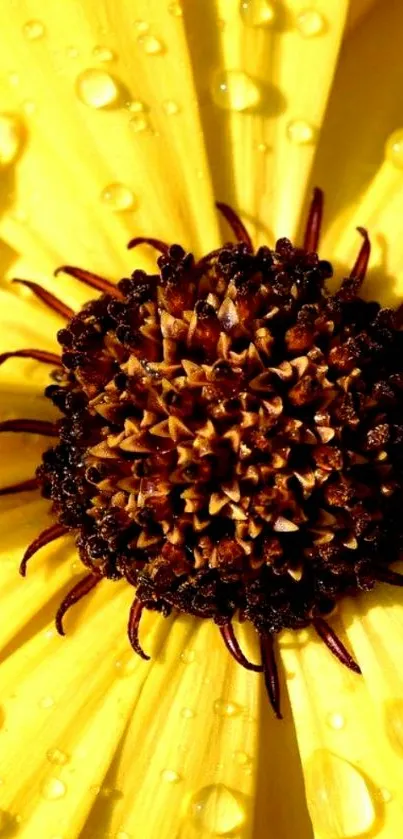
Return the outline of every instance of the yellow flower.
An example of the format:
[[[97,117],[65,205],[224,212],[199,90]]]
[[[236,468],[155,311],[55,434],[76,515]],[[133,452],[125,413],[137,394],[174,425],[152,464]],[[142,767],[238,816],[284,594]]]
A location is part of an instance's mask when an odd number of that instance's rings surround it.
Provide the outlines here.
[[[403,131],[399,131],[403,6],[390,0],[335,0],[202,0],[62,0],[4,0],[0,41],[0,146],[2,271],[0,353],[31,346],[56,353],[55,335],[63,322],[22,286],[10,286],[11,277],[30,278],[77,310],[88,299],[88,290],[66,274],[52,275],[59,265],[76,265],[117,281],[135,267],[155,271],[155,253],[147,246],[130,253],[125,246],[134,235],[181,243],[199,256],[219,246],[221,238],[214,200],[225,201],[239,212],[257,246],[285,235],[298,241],[314,184],[326,191],[326,212],[320,255],[331,260],[340,276],[351,268],[360,245],[355,227],[363,224],[371,233],[372,257],[364,292],[387,304],[401,301]],[[357,839],[367,837],[394,839],[402,834],[403,699],[399,668],[403,613],[397,590],[379,585],[374,593],[342,603],[331,624],[360,663],[363,679],[341,667],[310,630],[282,633],[280,640],[283,722],[273,716],[259,676],[240,668],[228,654],[213,623],[184,616],[164,620],[155,612],[143,612],[140,637],[152,660],[146,664],[130,649],[125,630],[134,590],[123,581],[102,584],[66,617],[66,639],[57,636],[53,615],[67,593],[83,574],[71,537],[65,536],[37,552],[24,582],[17,573],[24,550],[54,519],[40,494],[27,492],[1,497],[0,836],[27,839],[195,839],[229,835],[237,839]],[[51,423],[57,414],[41,394],[49,381],[46,365],[16,357],[0,368],[1,421],[24,416]],[[46,446],[42,436],[2,433],[0,437],[1,485],[7,486],[31,477]],[[249,659],[257,660],[257,643],[249,626],[241,623],[236,632]]]

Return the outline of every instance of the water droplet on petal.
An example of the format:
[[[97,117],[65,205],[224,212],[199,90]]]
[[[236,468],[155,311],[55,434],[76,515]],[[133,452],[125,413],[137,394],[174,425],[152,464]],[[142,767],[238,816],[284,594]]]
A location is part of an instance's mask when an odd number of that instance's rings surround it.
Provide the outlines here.
[[[77,48],[73,46],[69,46],[66,50],[66,53],[69,58],[74,58],[78,57],[79,53],[78,49]]]
[[[178,114],[180,112],[180,108],[178,104],[173,100],[167,100],[162,103],[162,107],[165,113],[170,116]]]
[[[403,700],[399,699],[389,700],[385,703],[385,719],[387,736],[392,746],[399,754],[403,754]]]
[[[311,124],[304,120],[297,119],[289,122],[287,128],[287,135],[290,141],[298,145],[303,145],[310,144],[313,142],[315,135],[315,130]]]
[[[229,701],[221,699],[216,699],[213,705],[214,712],[219,716],[224,717],[232,717],[237,715],[241,713],[242,709],[240,705],[234,702]]]
[[[327,717],[327,722],[329,726],[333,729],[338,730],[343,729],[346,723],[345,717],[341,713],[335,712],[330,712]]]
[[[115,56],[113,52],[110,48],[100,45],[93,48],[93,55],[95,59],[101,62],[110,62],[114,60]]]
[[[390,790],[384,787],[379,789],[379,796],[380,800],[384,803],[389,803],[393,798],[393,796]]]
[[[125,831],[121,830],[120,830],[114,835],[114,839],[131,839],[131,835]]]
[[[55,703],[54,697],[50,696],[43,696],[39,701],[39,707],[44,709],[48,709],[53,707]]]
[[[260,102],[260,90],[252,78],[242,71],[236,70],[231,70],[227,71],[221,71],[215,74],[211,90],[213,99],[216,105],[225,110],[244,111],[254,107]]]
[[[43,784],[41,789],[42,795],[46,800],[56,800],[62,798],[66,793],[67,789],[65,783],[58,778],[54,777],[49,777]]]
[[[78,77],[76,83],[76,88],[77,94],[83,103],[92,108],[99,109],[110,106],[118,99],[119,91],[116,82],[106,71],[91,68],[82,72]]]
[[[137,40],[138,44],[143,48],[144,52],[148,55],[158,55],[164,52],[164,46],[161,40],[150,34],[145,34],[140,36]]]
[[[134,25],[138,32],[142,34],[144,34],[148,32],[150,28],[150,27],[149,23],[143,20],[137,19],[139,20],[134,21]]]
[[[196,658],[196,654],[194,650],[190,649],[183,651],[180,656],[181,661],[186,664],[189,664],[194,662]]]
[[[171,769],[163,769],[160,775],[161,780],[166,783],[170,783],[172,784],[177,783],[182,780],[180,775],[175,771]]]
[[[181,716],[185,719],[191,719],[195,717],[195,713],[192,709],[188,707],[184,707],[181,711]]]
[[[43,23],[38,20],[29,20],[23,27],[23,33],[27,39],[32,40],[36,40],[42,38],[45,32],[45,28]]]
[[[234,761],[239,765],[245,767],[249,766],[252,760],[251,756],[245,752],[241,750],[235,750],[233,754]]]
[[[14,116],[6,114],[0,114],[0,166],[7,166],[15,160],[21,145],[22,137],[20,121]]]
[[[145,111],[146,107],[145,103],[140,100],[132,100],[128,102],[127,101],[126,106],[128,110],[134,113],[140,113]]]
[[[131,130],[135,133],[140,133],[145,131],[150,128],[150,124],[148,119],[145,114],[137,114],[129,120],[129,125]]]
[[[122,183],[114,183],[107,186],[101,193],[101,202],[115,212],[120,212],[132,209],[135,203],[135,197],[132,191]]]
[[[268,144],[264,142],[261,142],[257,144],[257,149],[261,154],[265,154],[269,149],[269,148]]]
[[[393,164],[396,168],[401,169],[403,168],[403,129],[398,129],[391,134],[386,141],[385,150],[385,156],[388,161]]]
[[[305,776],[308,803],[315,826],[322,839],[351,839],[362,836],[371,830],[376,819],[375,804],[366,780],[359,770],[350,763],[326,750],[318,750],[313,754],[306,767]]]
[[[59,765],[61,766],[66,764],[69,760],[68,755],[60,749],[55,747],[48,750],[46,754],[47,760],[51,763],[55,765]]]
[[[183,15],[183,10],[181,4],[177,2],[173,2],[168,5],[168,10],[171,15],[175,17],[182,17]]]
[[[268,2],[265,0],[241,0],[240,5],[240,14],[243,21],[247,26],[256,27],[266,27],[271,25],[275,19],[275,11],[272,3]]]
[[[222,784],[204,786],[192,797],[189,808],[189,815],[193,823],[202,831],[207,831],[214,836],[225,836],[240,828],[245,822],[245,812],[238,794],[234,791]]]
[[[315,9],[311,9],[307,8],[302,10],[297,16],[296,23],[297,21],[297,27],[301,35],[306,38],[309,38],[317,36],[323,33],[326,24],[323,15]]]

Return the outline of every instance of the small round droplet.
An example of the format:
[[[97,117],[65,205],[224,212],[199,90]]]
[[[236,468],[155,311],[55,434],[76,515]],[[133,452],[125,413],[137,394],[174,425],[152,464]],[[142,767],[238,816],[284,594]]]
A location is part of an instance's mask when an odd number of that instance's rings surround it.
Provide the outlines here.
[[[76,560],[74,560],[70,565],[70,567],[72,574],[76,574],[82,571],[82,565],[80,561]]]
[[[123,184],[119,183],[114,183],[107,186],[101,193],[101,202],[115,212],[122,212],[133,208],[135,202],[135,198],[133,192]]]
[[[77,48],[73,46],[69,46],[66,50],[66,53],[69,58],[77,58],[79,54],[79,52]]]
[[[43,37],[45,33],[45,29],[44,25],[41,21],[37,20],[29,20],[23,27],[23,33],[26,38],[30,40],[37,40]]]
[[[33,114],[36,110],[36,105],[34,101],[30,100],[26,100],[21,105],[22,109],[27,116],[29,116]]]
[[[48,750],[46,754],[47,760],[52,764],[61,766],[66,764],[69,760],[68,755],[60,749],[55,747]]]
[[[175,17],[182,17],[183,15],[183,10],[181,4],[177,2],[173,2],[168,5],[168,10],[171,15]]]
[[[247,26],[254,27],[267,27],[273,24],[275,17],[275,10],[272,3],[268,2],[265,0],[241,0],[240,5],[240,14],[243,21]]]
[[[139,20],[134,21],[134,25],[136,29],[139,33],[144,34],[148,32],[150,28],[150,27],[149,23],[143,20],[137,19]]]
[[[166,783],[174,784],[181,781],[181,777],[175,770],[169,769],[163,769],[160,775],[162,781]]]
[[[403,129],[398,129],[391,134],[386,141],[385,150],[385,158],[398,169],[403,169]]]
[[[223,784],[204,786],[192,797],[189,808],[189,816],[194,825],[199,828],[200,832],[208,832],[214,836],[225,836],[242,827],[245,822],[245,812],[237,793]]]
[[[233,756],[234,760],[239,766],[246,767],[250,765],[252,760],[251,756],[244,751],[240,750],[233,751]]]
[[[173,100],[167,100],[162,103],[162,107],[164,111],[168,116],[172,116],[177,114],[180,112],[180,108],[178,104],[178,103]]]
[[[375,803],[373,795],[363,774],[351,763],[326,750],[317,750],[305,766],[305,779],[307,791],[307,799],[315,828],[322,839],[351,839],[368,834],[374,826],[376,815]]]
[[[114,835],[114,839],[131,839],[131,835],[125,831],[124,830],[120,830],[115,834]]]
[[[265,142],[261,142],[257,144],[257,150],[262,154],[266,154],[269,149],[269,147],[267,143]]]
[[[14,116],[10,114],[0,114],[0,167],[6,166],[13,162],[16,158],[20,148],[22,139],[21,124],[19,120]]]
[[[296,19],[297,27],[301,35],[306,38],[316,37],[324,32],[326,24],[323,15],[315,9],[310,9],[308,8],[303,10],[298,14]]]
[[[140,100],[132,100],[128,102],[127,101],[126,106],[129,111],[133,113],[141,113],[146,111],[146,107],[145,103]]]
[[[100,45],[93,48],[93,55],[95,59],[101,62],[110,62],[114,60],[115,56],[113,52],[110,48]]]
[[[42,795],[46,800],[57,800],[63,797],[66,793],[66,787],[65,783],[58,778],[54,777],[49,777],[43,784],[41,789]]]
[[[186,664],[190,664],[194,662],[196,658],[196,654],[194,650],[190,649],[183,651],[180,656],[181,661]]]
[[[192,709],[188,707],[184,707],[181,711],[181,714],[182,718],[187,719],[192,719],[195,717],[195,713]]]
[[[389,803],[393,798],[393,796],[390,790],[384,787],[379,789],[379,799],[384,803]]]
[[[164,50],[164,46],[160,39],[150,34],[145,34],[138,37],[137,41],[147,55],[158,55],[162,54]]]
[[[38,703],[40,708],[46,709],[50,709],[54,706],[55,702],[54,698],[48,695],[41,698]]]
[[[82,72],[78,77],[76,83],[76,92],[82,102],[91,108],[100,109],[105,108],[114,104],[118,98],[119,92],[116,82],[106,71],[91,68]]]
[[[131,130],[135,133],[140,133],[146,131],[150,128],[150,124],[148,119],[145,114],[138,113],[134,115],[129,121],[129,125]]]
[[[221,71],[215,74],[211,90],[213,99],[216,105],[225,110],[241,112],[256,107],[260,100],[260,90],[252,78],[242,71],[236,70],[231,70],[227,71]]]
[[[327,717],[327,722],[330,728],[336,730],[340,730],[345,727],[346,722],[345,718],[341,713],[337,712],[330,712]]]
[[[241,713],[242,709],[240,705],[234,702],[229,701],[221,699],[216,699],[213,706],[214,713],[222,717],[233,717]]]
[[[297,119],[289,122],[287,128],[287,135],[290,141],[297,145],[306,145],[312,143],[315,135],[315,131],[312,125],[306,121]]]

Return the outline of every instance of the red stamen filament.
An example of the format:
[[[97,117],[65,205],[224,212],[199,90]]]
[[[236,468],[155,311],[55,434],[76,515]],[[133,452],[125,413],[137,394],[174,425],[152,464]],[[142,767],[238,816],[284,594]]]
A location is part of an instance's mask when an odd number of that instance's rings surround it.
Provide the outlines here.
[[[19,418],[17,419],[11,419],[0,422],[0,432],[4,431],[15,432],[22,432],[54,437],[58,437],[59,435],[56,424],[49,421],[45,421],[32,419]]]
[[[403,586],[403,575],[388,569],[379,569],[376,573],[376,577],[378,581],[397,586]]]
[[[237,214],[227,204],[220,202],[216,202],[216,206],[228,223],[232,230],[238,242],[242,242],[246,244],[249,251],[253,252],[253,244],[250,236]]]
[[[111,282],[89,271],[76,267],[68,265],[63,265],[54,272],[54,276],[57,277],[60,273],[64,273],[76,279],[85,284],[102,292],[108,293],[122,300],[124,296],[120,293],[118,288]]]
[[[25,577],[26,573],[27,564],[30,558],[35,554],[43,547],[47,545],[68,533],[68,529],[64,526],[58,523],[57,523],[42,531],[39,535],[27,548],[21,561],[19,571],[22,576]]]
[[[261,665],[254,664],[248,660],[242,651],[235,636],[234,629],[232,623],[229,622],[219,627],[221,635],[224,641],[226,647],[237,663],[244,667],[245,669],[257,672],[263,672],[263,666]]]
[[[4,496],[37,489],[38,485],[36,478],[32,478],[6,487],[0,488],[0,496]]]
[[[362,227],[358,227],[357,230],[363,236],[364,240],[355,263],[349,276],[358,280],[361,282],[364,280],[370,256],[371,246],[367,231]]]
[[[144,608],[143,603],[136,598],[133,603],[130,611],[128,627],[128,635],[132,648],[139,656],[145,660],[150,660],[150,656],[145,653],[140,644],[138,635],[141,616]]]
[[[132,249],[140,245],[145,244],[149,245],[157,250],[163,254],[168,254],[169,246],[160,240],[155,238],[149,237],[136,237],[129,241],[127,248]]]
[[[57,354],[37,349],[23,349],[19,350],[7,352],[0,354],[0,365],[1,365],[10,358],[16,357],[21,358],[27,358],[39,361],[43,363],[55,366],[62,366],[61,358]]]
[[[333,630],[324,619],[318,617],[313,620],[313,625],[317,633],[335,657],[344,665],[357,674],[361,674],[361,669],[344,646]]]
[[[315,188],[313,192],[313,196],[310,207],[305,233],[304,237],[303,248],[306,252],[317,252],[319,242],[321,225],[323,213],[323,200],[324,198],[322,190]]]
[[[23,285],[31,290],[34,294],[37,297],[50,308],[69,321],[73,317],[74,311],[68,306],[48,291],[43,288],[38,284],[31,281],[16,278],[11,282]]]
[[[272,635],[268,634],[263,634],[260,638],[261,651],[265,683],[269,699],[273,709],[278,719],[282,719],[282,715],[280,709],[280,689],[277,666],[274,653],[274,644]]]
[[[74,605],[93,589],[102,579],[100,575],[92,573],[87,575],[76,584],[66,596],[63,600],[58,609],[55,618],[55,623],[57,632],[64,637],[65,633],[63,626],[63,618],[70,607]]]

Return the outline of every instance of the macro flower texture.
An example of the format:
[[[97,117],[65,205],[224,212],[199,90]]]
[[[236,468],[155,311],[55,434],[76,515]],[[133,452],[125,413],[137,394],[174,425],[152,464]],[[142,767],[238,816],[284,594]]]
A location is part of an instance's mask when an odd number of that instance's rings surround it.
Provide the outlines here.
[[[0,838],[31,839],[396,839],[403,833],[403,600],[403,242],[400,226],[403,208],[402,3],[394,0],[3,0],[0,39],[0,575]]]

